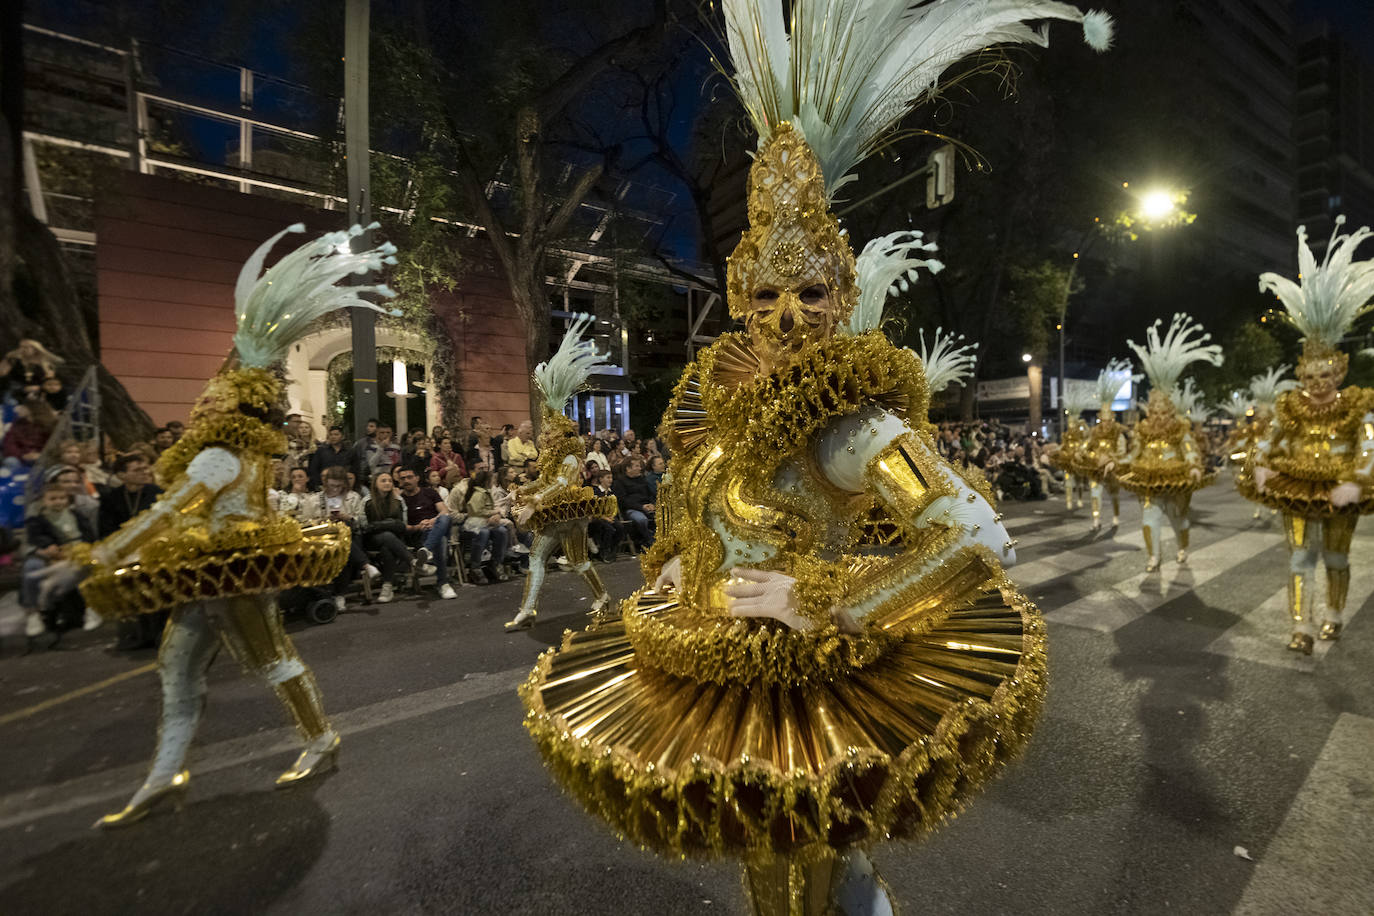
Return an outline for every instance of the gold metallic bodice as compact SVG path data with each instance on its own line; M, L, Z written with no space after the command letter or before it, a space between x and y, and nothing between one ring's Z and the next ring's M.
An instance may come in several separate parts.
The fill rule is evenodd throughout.
M1319 482L1333 482L1352 478L1357 467L1368 461L1360 448L1361 438L1374 438L1362 429L1362 421L1374 397L1374 393L1353 386L1342 390L1330 405L1314 406L1301 390L1286 392L1279 397L1275 421L1278 425L1266 464L1274 470L1295 479Z
M1120 451L1121 438L1124 434L1124 427L1114 419L1100 421L1090 429L1083 447L1083 455L1085 462L1097 466L1108 461L1119 461L1125 457Z

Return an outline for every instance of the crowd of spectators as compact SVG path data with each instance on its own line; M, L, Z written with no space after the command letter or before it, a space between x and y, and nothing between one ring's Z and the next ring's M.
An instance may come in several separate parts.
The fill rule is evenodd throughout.
M1012 429L995 419L960 422L942 422L937 425L935 435L937 449L944 458L968 472L981 474L1001 499L1024 500L1041 500L1056 492L1062 492L1063 474L1053 467L1050 460L1057 446L1032 433Z
M382 604L395 600L397 588L431 575L442 599L457 598L455 584L503 582L525 570L533 535L516 523L515 490L537 478L538 444L530 421L495 428L473 416L464 430L414 430L399 438L387 424L369 420L362 437L352 442L341 427L332 425L318 441L308 420L294 414L287 419L287 450L277 457L268 501L277 511L306 523L328 520L347 524L354 532L352 553L342 573L324 589L340 610L356 587L380 585L374 599ZM27 502L17 497L18 518L0 523L6 537L0 557L19 566L21 604L30 641L47 632L53 645L65 630L98 624L81 604L79 593L40 595L42 571L77 543L100 540L153 503L161 491L152 478L157 457L183 435L184 423L168 422L149 440L119 452L101 451L95 442L70 441L48 448L57 419L56 404L66 398L49 353L27 341L0 365L5 381L4 475L30 480ZM585 435L587 458L583 484L601 495L617 495L622 511L591 523L590 552L604 562L614 562L627 544L641 550L653 543L655 502L665 460L660 441L605 430ZM155 646L164 621L144 614L119 626L119 648Z

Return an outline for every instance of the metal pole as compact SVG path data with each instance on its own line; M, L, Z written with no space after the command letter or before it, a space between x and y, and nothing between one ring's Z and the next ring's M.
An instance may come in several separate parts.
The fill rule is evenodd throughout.
M345 147L348 183L349 223L366 226L371 222L370 205L368 88L369 0L347 0L345 47ZM378 379L374 311L365 309L351 309L353 368L355 439L365 435L365 423L378 415ZM370 233L366 232L354 239L355 251L370 246ZM398 402L398 411L404 409L404 402ZM360 283L368 282L366 277L358 279Z

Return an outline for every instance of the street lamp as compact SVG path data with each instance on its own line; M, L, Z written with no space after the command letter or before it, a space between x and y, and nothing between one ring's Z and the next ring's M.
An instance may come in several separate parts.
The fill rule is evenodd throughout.
M1031 354L1027 353L1022 355L1022 361L1025 363L1030 363L1033 358Z
M393 390L387 394L395 400L396 412L395 434L398 440L404 435L407 429L407 401L417 395L409 391L408 367L403 360L393 358Z
M1136 241L1140 233L1188 225L1196 219L1196 214L1184 210L1189 191L1182 189L1157 188L1140 195L1130 190L1130 182L1122 182L1122 189L1135 197L1135 206L1119 212L1109 225L1104 225L1101 218L1096 218L1083 234L1078 247L1072 252L1072 259L1066 279L1056 329L1059 335L1058 397L1059 401L1058 414L1061 432L1064 425L1064 399L1066 383L1065 364L1065 328L1068 308L1079 263L1099 238L1105 236L1115 241Z

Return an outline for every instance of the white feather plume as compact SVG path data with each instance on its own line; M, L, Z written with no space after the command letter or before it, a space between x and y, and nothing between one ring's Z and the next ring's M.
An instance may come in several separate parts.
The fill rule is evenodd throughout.
M1280 394L1298 387L1297 380L1282 377L1291 367L1286 364L1282 364L1252 378L1249 387L1249 399L1256 407L1269 409L1273 408Z
M1176 409L1177 414L1190 420L1200 422L1206 418L1203 402L1203 393L1196 388L1193 378L1184 379L1180 386L1175 386L1171 393L1171 399Z
M1355 250L1374 234L1367 225L1344 236L1338 232L1347 219L1338 215L1323 263L1318 265L1308 245L1305 225L1298 228L1300 285L1275 273L1267 272L1259 275L1260 292L1272 291L1283 304L1288 319L1308 341L1334 349L1360 316L1374 309L1374 259L1354 261Z
M888 296L907 291L911 283L917 281L918 269L925 268L933 274L943 269L943 263L933 258L922 258L914 256L916 252L933 252L938 249L936 243L924 241L924 233L919 230L904 230L871 240L856 259L856 281L860 291L858 301L844 329L849 334L857 335L880 326L885 302Z
M953 382L962 380L972 375L976 361L976 342L956 347L957 342L964 340L964 335L944 334L942 328L936 328L928 349L924 335L924 329L919 330L919 348L916 352L922 363L931 394L940 393Z
M1216 405L1216 411L1238 422L1244 419L1250 411L1252 406L1252 400L1247 391L1233 391L1226 400L1222 401Z
M598 352L594 341L582 339L592 320L592 315L582 314L577 316L566 332L556 353L546 361L537 365L533 372L534 378L544 397L545 406L558 414L575 392L583 386L590 375L610 368L600 362L606 355Z
M1128 359L1113 359L1099 373L1096 385L1097 405L1107 405L1113 403L1123 384L1128 381L1135 382L1140 380L1141 376L1131 372L1131 365Z
M389 298L396 294L384 284L345 286L335 285L350 275L368 273L396 263L395 246L388 242L360 252L349 251L349 240L365 232L358 224L345 231L327 233L285 255L264 273L262 268L270 249L288 233L304 233L304 224L294 224L265 241L242 266L235 288L236 333L233 340L242 366L267 367L285 358L289 347L301 337L318 317L341 308L364 308L386 313L383 309L359 296L366 293ZM379 228L377 222L367 228Z
M1144 347L1128 339L1128 344L1140 360L1141 366L1153 387L1169 392L1174 389L1183 371L1194 362L1205 362L1219 367L1224 359L1219 345L1206 343L1212 338L1186 313L1176 313L1167 332L1161 337L1159 331L1163 320L1157 320L1147 330L1147 341Z
M1063 405L1067 415L1071 418L1080 417L1084 412L1096 409L1099 405L1096 395L1095 390L1075 386L1066 393L1063 399Z
M856 164L876 150L899 121L936 92L943 72L962 59L1002 44L1048 45L1047 28L1026 23L1055 18L1082 23L1086 42L1104 52L1112 41L1112 19L1104 12L1084 13L1072 4L1047 0L792 0L790 22L785 21L782 0L723 0L725 34L733 69L732 82L761 140L766 140L777 125L788 120L801 131L821 163L829 194L854 177L848 174Z

